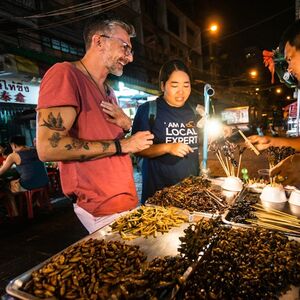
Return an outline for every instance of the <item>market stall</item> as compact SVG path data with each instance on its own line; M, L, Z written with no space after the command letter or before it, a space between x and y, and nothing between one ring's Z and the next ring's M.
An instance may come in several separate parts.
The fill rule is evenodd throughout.
M21 299L213 299L298 299L300 282L300 222L298 212L292 209L296 199L290 203L287 198L282 207L276 207L272 201L262 201L260 189L253 190L253 184L245 184L240 192L226 190L221 187L224 179L220 178L212 181L201 177L190 177L176 185L159 191L142 206L124 215L111 224L91 234L39 265L12 280L7 287L8 294ZM270 220L260 224L262 211ZM274 214L279 216L280 225L275 223Z

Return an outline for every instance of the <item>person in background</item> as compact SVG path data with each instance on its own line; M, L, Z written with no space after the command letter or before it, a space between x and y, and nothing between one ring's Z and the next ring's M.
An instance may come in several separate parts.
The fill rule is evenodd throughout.
M1 143L0 146L0 166L2 165L6 158L3 154L4 154L6 147L7 146L3 143Z
M13 151L12 153L8 155L5 161L0 169L0 176L9 170L15 165L15 168L19 175L19 179L12 180L10 183L11 191L14 192L19 192L42 187L47 186L49 182L46 170L43 162L39 160L36 149L26 146L25 137L20 135L15 135L17 136L12 136L9 140L10 145Z
M133 51L130 38L136 35L133 26L115 16L99 15L91 18L87 23L84 29L84 37L86 53L82 59L77 61L57 63L47 71L41 83L37 110L38 114L37 131L37 148L39 156L43 161L60 161L59 165L62 187L64 194L73 199L75 212L82 223L90 233L110 223L123 212L134 208L139 204L134 180L132 163L129 154L147 149L152 143L153 135L148 131L138 132L125 139L125 133L131 129L131 121L119 106L113 90L105 81L109 73L118 76L122 75L124 66L133 61Z
M143 203L157 191L165 187L173 185L179 182L183 179L191 175L198 175L199 171L199 152L198 133L196 125L197 122L195 113L188 101L191 91L191 75L187 66L181 60L172 60L165 63L161 68L159 74L159 83L162 94L156 100L156 117L153 123L149 119L149 102L142 104L138 109L133 122L132 134L141 130L151 131L154 135L154 144L147 149L138 152L137 155L143 158L142 167L142 194L141 203Z
M282 36L279 48L284 55L285 59L288 64L288 71L297 79L298 83L300 79L300 20L298 20L288 27ZM299 186L300 182L299 172L300 168L300 161L299 156L300 154L296 153L296 154L288 159L286 159L269 171L271 176L280 175L285 179L284 184L288 183L288 184ZM264 150L271 146L277 147L281 147L285 146L294 148L296 152L300 152L300 137L293 138L283 137L272 137L268 136L260 137L256 135L249 137L250 142L254 144L259 150Z

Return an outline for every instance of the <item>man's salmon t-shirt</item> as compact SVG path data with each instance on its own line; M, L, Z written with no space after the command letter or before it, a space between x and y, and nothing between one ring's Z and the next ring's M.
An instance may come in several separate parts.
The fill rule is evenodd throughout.
M136 207L138 200L133 175L133 171L131 159L127 153L123 155L115 155L88 161L65 161L60 163L60 172L62 188L65 195L75 195L77 198L77 204L84 209L96 217L123 211ZM117 102L116 98L112 89L110 87L105 98L100 92L92 81L72 64L68 62L57 63L48 70L41 83L37 110L45 108L67 106L71 106L75 108L77 113L77 117L69 133L71 137L89 141L110 140L114 140L123 136L123 129L114 124L110 123L106 120L107 116L103 111L100 105L102 101Z

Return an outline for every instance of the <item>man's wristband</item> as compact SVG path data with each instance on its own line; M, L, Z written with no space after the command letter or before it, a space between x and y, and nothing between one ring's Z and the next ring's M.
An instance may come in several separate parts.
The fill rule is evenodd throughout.
M123 154L122 151L122 146L121 148L120 140L117 139L113 142L115 143L116 151L115 155L122 155Z

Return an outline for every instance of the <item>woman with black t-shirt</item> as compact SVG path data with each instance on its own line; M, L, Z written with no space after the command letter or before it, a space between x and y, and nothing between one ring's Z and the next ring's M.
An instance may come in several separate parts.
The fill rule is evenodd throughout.
M159 74L159 81L162 94L153 103L147 102L143 104L138 108L133 124L132 133L139 131L150 130L154 135L154 143L148 148L136 154L143 158L142 169L142 197L141 202L143 203L157 191L165 187L173 185L179 182L183 179L191 175L198 175L199 171L199 145L195 111L187 101L191 93L191 77L190 72L186 65L180 60L171 60L163 65ZM153 104L155 107L154 119L151 112Z

